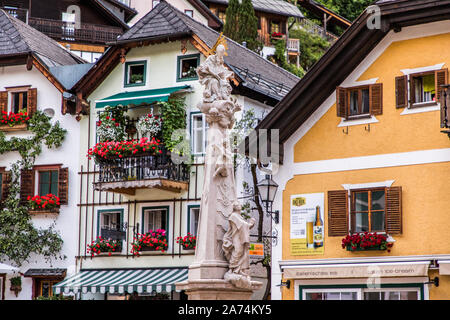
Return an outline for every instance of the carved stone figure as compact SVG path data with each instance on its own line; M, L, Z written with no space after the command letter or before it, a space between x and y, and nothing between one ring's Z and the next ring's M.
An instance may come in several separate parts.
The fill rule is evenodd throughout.
M241 214L241 206L236 202L233 207L233 213L228 217L229 225L229 230L225 233L222 246L226 257L229 262L229 271L225 274L224 278L232 283L237 287L244 288L251 288L251 280L249 272L250 266L249 252L250 240L250 229L255 225L255 219L251 218L248 221L243 218Z

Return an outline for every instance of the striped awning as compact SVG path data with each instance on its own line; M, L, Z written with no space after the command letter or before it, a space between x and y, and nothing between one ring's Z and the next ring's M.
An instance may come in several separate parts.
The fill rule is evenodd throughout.
M83 270L76 274L53 286L54 293L58 294L63 293L85 293L89 292L94 293L114 293L118 294L138 292L136 293L167 292L176 290L175 284L187 280L188 276L188 268L155 268L153 269L118 269L110 270L106 269L98 270Z

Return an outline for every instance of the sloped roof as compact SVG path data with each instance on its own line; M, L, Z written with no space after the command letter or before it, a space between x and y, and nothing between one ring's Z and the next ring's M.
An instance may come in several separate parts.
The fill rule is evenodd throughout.
M306 74L296 85L258 125L256 129L279 129L280 144L282 144L305 122L351 73L387 34L394 29L397 33L404 27L422 24L437 21L447 20L450 15L450 0L437 1L433 0L381 0L376 3L380 7L381 17L380 29L369 29L366 22L373 16L365 10L351 26L328 50L322 57ZM247 146L255 141L247 141Z
M63 47L54 40L50 38L33 28L19 20L13 17L4 11L0 9L0 58L3 56L12 56L29 54L33 54L38 58L48 67L62 65L70 65L85 62L79 58Z
M304 17L298 7L286 1L280 0L251 0L255 11L266 12L284 16L302 18ZM228 0L204 0L205 2L214 3L225 5L228 5Z
M225 62L243 81L243 85L250 89L269 96L279 101L299 80L299 78L232 40L227 38L228 48L228 56L224 57ZM117 40L117 44L144 40L159 39L163 39L170 36L178 36L195 34L210 48L214 45L219 36L218 32L202 24L191 18L164 1L158 5L138 22L129 30Z

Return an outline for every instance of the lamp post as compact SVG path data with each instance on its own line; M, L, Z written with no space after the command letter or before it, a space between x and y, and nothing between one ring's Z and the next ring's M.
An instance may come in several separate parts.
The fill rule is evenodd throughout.
M277 225L279 222L279 210L272 211L272 205L278 188L278 184L277 184L272 180L270 175L266 175L264 179L257 184L257 186L261 200L266 207L266 211L272 218Z

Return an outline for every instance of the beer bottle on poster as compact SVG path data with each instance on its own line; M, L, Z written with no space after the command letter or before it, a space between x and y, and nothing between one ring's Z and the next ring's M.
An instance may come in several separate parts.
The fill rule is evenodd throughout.
M323 245L323 222L321 218L320 210L320 206L316 206L316 212L313 230L314 246L314 248L322 247Z

